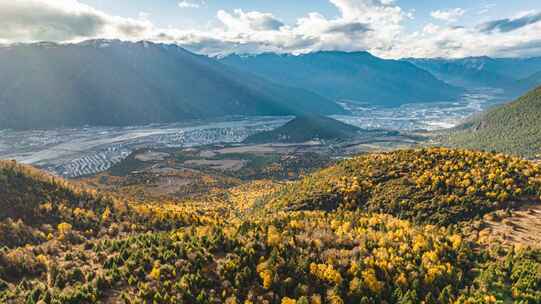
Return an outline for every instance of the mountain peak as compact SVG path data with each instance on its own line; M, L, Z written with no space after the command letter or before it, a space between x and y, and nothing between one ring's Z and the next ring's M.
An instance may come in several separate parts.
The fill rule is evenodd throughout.
M133 42L116 40L98 39L69 44L46 44L27 44L22 47L0 53L0 82L3 86L0 116L0 128L10 128L19 129L90 125L125 125L172 122L203 117L221 117L231 115L290 115L312 111L322 114L346 113L344 109L334 102L311 92L273 83L259 77L229 68L210 58L191 53L175 45L159 44L146 41Z
M331 55L338 56L352 56L365 57L378 58L367 51L350 51L328 50L321 50L319 51L310 52L304 53L295 54L289 53L277 53L273 52L253 53L233 53L221 56L215 56L219 60L231 58L238 58L247 59L254 58L273 57L280 58L299 57L322 56L327 56Z
M99 45L107 43L108 44L121 44L126 42L118 39L88 39L90 40L85 40L74 44L82 46L99 46Z
M222 58L221 62L242 70L256 74L277 83L290 86L300 87L317 93L332 100L350 100L362 103L370 103L387 106L397 106L405 103L443 101L453 99L462 93L461 89L449 85L437 79L432 75L424 70L404 61L381 59L365 51L354 52L332 51L320 51L298 55L288 55L266 54L243 57L233 56Z
M146 40L134 41L129 41L117 39L91 39L80 42L76 43L73 45L82 46L86 46L91 47L102 48L114 46L116 47L131 46L140 46L145 48L161 46L166 44L157 43L150 41Z

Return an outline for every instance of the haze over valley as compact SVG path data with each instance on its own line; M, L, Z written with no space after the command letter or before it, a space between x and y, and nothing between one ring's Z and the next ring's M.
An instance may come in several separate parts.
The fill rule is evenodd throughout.
M240 143L250 135L284 124L287 116L308 113L327 115L363 129L382 129L406 132L447 128L453 127L469 116L496 104L512 99L519 92L528 90L526 85L510 90L500 82L480 83L459 87L472 77L472 66L439 73L440 80L427 71L417 67L419 61L383 60L367 53L323 52L299 56L288 55L232 56L214 59L191 53L177 46L142 41L135 43L112 40L90 40L74 44L39 43L10 46L0 49L0 65L4 69L1 91L3 137L0 144L0 157L38 166L65 177L74 177L102 172L124 159L136 148L147 146L182 147L211 144ZM513 71L520 71L518 78L534 69L538 60L529 59L527 64L518 65ZM224 125L233 114L242 118ZM535 73L525 83L535 83ZM458 77L465 81L449 81ZM275 119L261 116L274 115ZM146 124L159 123L159 127ZM496 72L503 73L505 66ZM182 122L181 128L174 121Z
M108 169L128 156L134 148L162 146L184 147L210 144L239 143L254 133L285 124L286 116L307 113L326 115L364 129L383 129L405 132L440 129L453 127L469 116L494 105L508 100L537 82L534 74L513 90L492 78L503 79L507 66L513 66L511 79L519 78L535 69L539 60L514 61L484 58L451 61L460 67L435 72L441 80L427 71L420 60L383 60L366 53L322 52L299 56L289 55L231 56L215 59L191 53L177 46L144 42L133 43L116 40L91 40L80 43L63 45L51 43L22 44L0 49L0 61L6 72L0 79L3 135L1 142L0 157L37 165L60 176L73 177L97 173ZM495 76L482 83L469 83L473 70ZM276 115L275 122L269 124L268 118L257 118L262 115ZM240 121L233 120L223 125L231 115L241 115ZM178 127L174 121L182 121L183 127ZM159 127L145 124L162 123Z
M201 121L192 120L179 124L166 124L124 127L108 127L90 126L78 128L57 128L49 130L2 130L0 141L0 158L16 160L23 163L36 165L56 174L66 177L74 177L102 172L126 158L134 149L144 147L177 147L182 148L212 144L242 143L246 138L259 132L271 130L284 124L293 118L285 116L267 117L258 116L250 117L235 117ZM333 118L363 129L383 129L395 131L409 132L423 130L438 130L455 126L467 117L504 101L500 90L494 89L469 90L454 101L410 104L405 104L398 107L383 107L376 105L359 105L355 103L344 103L340 104L350 113L346 115L332 115Z

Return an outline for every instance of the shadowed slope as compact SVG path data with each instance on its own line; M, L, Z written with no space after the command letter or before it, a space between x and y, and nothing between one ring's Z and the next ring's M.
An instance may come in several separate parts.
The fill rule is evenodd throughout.
M540 121L541 113L541 87L539 87L513 102L491 109L459 126L452 130L447 134L441 135L442 142L455 146L469 148L488 150L493 150L506 153L531 157L541 154L541 125Z
M287 115L309 112L328 114L345 112L339 105L313 93L268 82L249 73L243 73L207 57L193 54L177 46L142 42L137 43L102 40L93 40L75 44L24 44L0 48L0 94L0 128L41 128L90 125L128 125L166 122L231 115Z

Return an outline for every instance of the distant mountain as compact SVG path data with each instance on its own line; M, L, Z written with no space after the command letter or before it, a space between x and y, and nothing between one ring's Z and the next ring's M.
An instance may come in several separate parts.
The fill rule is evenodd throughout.
M352 138L358 136L361 129L355 126L343 123L334 119L322 116L314 115L303 115L295 118L283 126L271 131L258 133L247 138L245 142L250 143L279 142L303 142L315 139L331 140L346 139Z
M278 83L303 88L334 100L346 100L390 106L396 106L406 103L450 100L455 98L463 91L439 80L429 73L408 62L393 60L386 60L378 58L366 52L318 52L302 55L280 55L271 53L251 56L231 55L221 59L222 63L245 71L249 71Z
M541 113L541 87L538 87L522 97L511 103L497 107L469 120L450 131L442 137L443 142L448 144L454 146L487 150L493 150L506 153L531 157L541 154L541 125L540 121Z
M519 81L518 85L524 88L531 89L541 85L541 71L538 72L526 78Z
M517 85L517 81L525 78L536 72L541 71L541 57L537 58L501 58L479 57L470 57L459 59L444 59L440 58L430 59L404 59L419 67L428 71L440 79L454 85L468 88L487 87L500 88L506 90L509 95L519 95L524 93L528 89Z
M339 105L311 92L269 82L246 72L241 72L207 57L193 54L175 45L154 44L149 42L127 42L103 40L93 40L75 44L55 44L51 43L21 44L0 48L0 128L40 128L89 125L124 125L179 121L185 119L231 115L288 115L309 112L328 114L345 112Z

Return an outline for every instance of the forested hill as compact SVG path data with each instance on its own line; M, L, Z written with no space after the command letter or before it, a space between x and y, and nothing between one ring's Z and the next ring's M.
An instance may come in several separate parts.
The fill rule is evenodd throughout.
M538 87L515 101L489 110L482 114L473 118L449 132L445 132L441 138L443 142L455 146L479 149L492 150L531 157L537 156L541 154L541 125L540 121L541 113L541 87Z
M328 140L339 140L350 139L358 136L361 129L352 125L349 125L328 117L315 115L302 115L293 119L283 126L273 130L255 134L247 138L244 142L253 143L263 143L282 142L299 143L315 139Z
M366 52L334 52L318 52L301 55L283 55L270 53L252 56L231 55L221 59L222 63L257 74L273 81L310 90L321 95L334 100L347 100L363 103L369 103L386 106L397 106L404 103L427 102L454 100L463 90L451 86L437 79L430 73L408 62L393 60L385 60L374 56Z
M137 43L105 40L92 40L76 44L62 44L44 43L12 45L0 48L0 128L41 128L90 125L127 125L178 121L186 119L215 117L229 115L285 115L312 112L322 114L344 113L343 109L335 103L308 91L271 83L246 72L240 72L205 56L198 56L177 46L142 42Z
M538 207L541 193L541 168L532 162L500 154L440 148L368 154L357 156L289 183L281 183L251 192L249 185L177 204L164 201L153 203L124 202L76 189L68 184L12 162L0 162L0 206L4 209L12 203L21 209L0 217L0 303L212 303L269 303L292 304L321 303L351 304L362 303L539 303L541 299L541 253L539 245L508 247L491 238L485 218L503 218L504 226L514 229L506 215L524 206ZM39 220L27 219L25 212L36 215ZM528 216L538 216L534 210Z
M31 167L18 164L13 161L0 161L0 245L11 247L44 242L48 238L43 227L67 227L82 231L93 230L92 234L97 233L100 224L99 220L107 208L113 208L113 200L84 189L72 185L60 178L49 175Z

